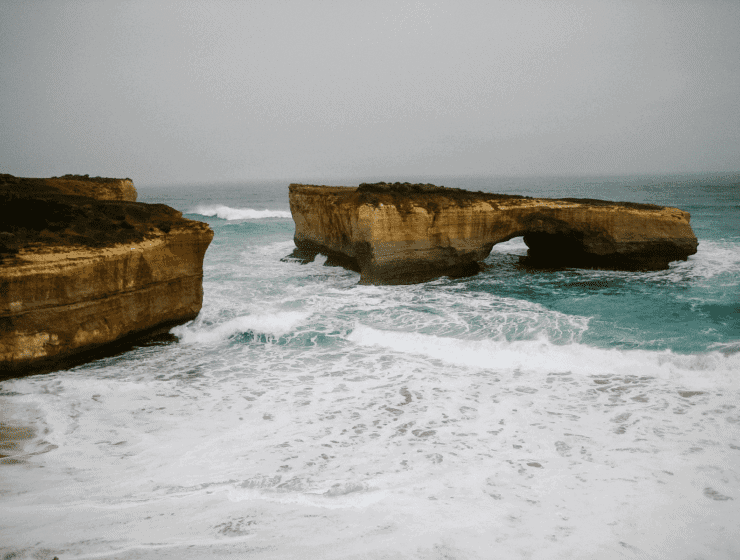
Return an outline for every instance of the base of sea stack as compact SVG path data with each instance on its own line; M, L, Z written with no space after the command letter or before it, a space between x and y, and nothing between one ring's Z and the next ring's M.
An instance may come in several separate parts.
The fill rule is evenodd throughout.
M0 378L50 372L71 367L99 357L118 354L122 347L140 339L164 332L175 326L194 319L200 310L202 302L202 279L198 277L180 278L127 293L120 293L97 300L79 302L74 304L36 310L14 316L0 318L0 327L5 333L0 343L1 357L6 359L0 361Z
M332 250L327 247L307 241L295 239L296 248L293 252L282 259L284 262L293 261L303 264L312 263L319 254L326 256L325 266L336 266L345 268L360 273L361 267L357 258Z
M0 371L0 381L12 378L43 374L70 369L94 361L117 356L136 348L177 342L177 337L169 332L172 328L195 318L194 316L185 320L169 321L148 329L130 334L108 343L86 347L75 352L38 360L24 364L14 364L7 369L3 365Z
M457 257L452 259L448 253L440 259L423 261L420 267L418 262L396 262L380 264L368 257L369 251L358 243L353 249L353 253L360 256L351 256L331 249L325 246L301 239L293 239L297 249L282 259L286 262L291 261L307 264L314 261L319 254L327 257L324 266L337 266L360 273L359 285L403 285L427 282L441 277L460 278L472 276L482 271L478 261Z
M453 279L470 277L479 273L482 269L479 263L475 261L468 261L452 265L427 263L420 268L417 263L390 265L379 267L369 267L361 272L359 284L366 285L404 285L421 283L431 281L443 277L448 277Z
M561 235L538 234L524 234L523 239L528 248L527 256L520 258L520 264L528 267L548 269L575 268L633 271L655 271L668 269L671 262L688 260L689 251L672 243L658 241L636 243L626 247L620 252L615 251L607 254L595 254L584 250L584 244L582 239Z

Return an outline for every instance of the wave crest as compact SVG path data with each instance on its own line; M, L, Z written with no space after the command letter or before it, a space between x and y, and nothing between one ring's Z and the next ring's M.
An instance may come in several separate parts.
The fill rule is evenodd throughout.
M230 320L214 328L208 329L198 325L184 325L173 328L171 332L179 338L181 343L210 343L222 341L240 333L252 332L256 334L262 334L272 337L279 337L290 332L311 314L303 312L281 312L281 313L241 316Z
M233 208L223 205L210 205L212 206L201 205L192 210L191 213L206 216L215 216L222 219L227 220L261 219L266 218L289 218L293 215L288 211L278 210L259 210L247 208Z
M405 354L416 354L455 365L503 371L527 370L545 373L554 372L566 372L587 376L616 374L653 376L660 378L677 378L686 383L715 385L718 375L734 386L740 382L736 372L740 370L740 353L724 353L717 351L686 355L666 351L604 349L574 342L562 345L553 343L547 339L510 341L500 340L469 340L408 332L385 331L357 324L347 338L359 346L378 347ZM707 373L709 378L700 379Z

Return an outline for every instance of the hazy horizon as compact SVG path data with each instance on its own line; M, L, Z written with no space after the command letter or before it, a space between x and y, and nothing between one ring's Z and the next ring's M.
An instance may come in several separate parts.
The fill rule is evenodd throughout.
M202 186L231 187L273 183L279 187L287 188L290 183L338 186L356 186L362 183L387 182L431 183L437 185L461 188L473 188L450 183L467 183L471 181L495 187L499 184L509 184L514 183L525 184L529 181L533 183L571 182L575 184L602 183L614 182L641 185L657 182L689 187L702 180L711 182L718 185L732 185L740 182L740 171L721 171L717 172L594 174L544 174L522 175L498 175L486 173L461 173L428 175L420 174L396 174L354 175L326 177L315 176L256 178L217 180L206 179L157 182L134 182L137 190L153 188L204 187Z
M69 173L132 178L137 186L265 180L307 182L316 178L397 180L486 175L503 177L737 174L740 162L740 2L428 2L383 2L369 4L317 2L115 2L3 3L0 7L0 102L0 173L44 177Z

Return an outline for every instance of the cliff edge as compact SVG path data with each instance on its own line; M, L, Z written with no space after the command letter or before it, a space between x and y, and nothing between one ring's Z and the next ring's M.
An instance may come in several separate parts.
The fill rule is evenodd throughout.
M135 189L130 179L106 179L75 176L47 179L31 179L0 175L0 375L13 375L58 369L123 340L185 322L196 317L202 305L203 258L214 234L207 224L182 218L181 213L165 205L137 203Z
M462 276L478 270L478 262L486 258L495 244L522 236L529 249L527 263L536 266L560 266L639 270L664 269L674 260L685 260L697 250L698 242L689 224L690 213L674 208L645 204L587 199L549 199L466 191L425 184L363 184L356 188L293 184L289 188L291 210L296 227L294 239L299 255L327 254L333 262L361 272L360 282L368 284L394 284L419 282L445 275Z

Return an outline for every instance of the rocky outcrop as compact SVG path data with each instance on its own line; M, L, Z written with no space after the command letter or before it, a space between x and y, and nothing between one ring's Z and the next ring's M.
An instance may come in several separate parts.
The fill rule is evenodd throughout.
M679 209L646 204L585 199L545 199L467 191L427 185L364 183L358 188L291 184L290 205L296 228L294 239L299 257L308 258L317 253L327 254L333 262L361 272L361 283L384 284L420 282L444 275L461 276L478 270L478 262L486 258L495 244L522 236L529 249L526 263L535 266L561 266L651 270L666 268L671 261L685 259L696 252L698 243L689 224L690 214Z
M21 185L28 192L39 194L62 194L91 197L98 200L137 201L137 192L130 178L122 179L95 177L90 177L86 175L65 175L60 177L44 178L21 178L6 174L0 174L0 184L11 185Z
M105 180L80 177L53 179L25 179L2 175L0 179L0 373L12 374L52 370L124 340L188 321L196 317L202 305L202 262L213 233L207 224L182 218L181 213L165 205L135 203L136 192L130 180ZM88 196L80 196L86 184Z

